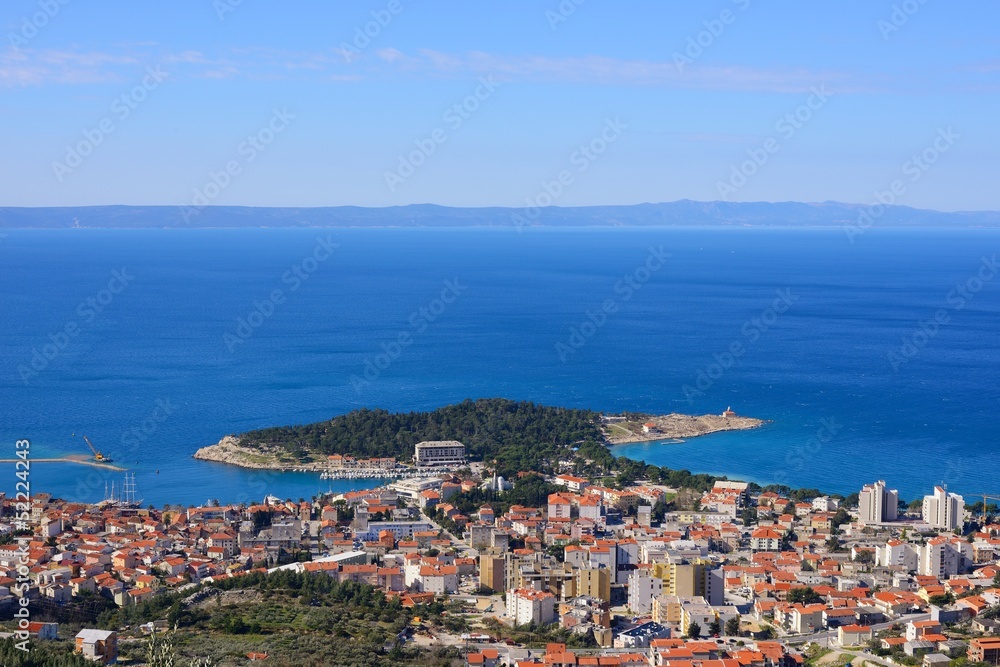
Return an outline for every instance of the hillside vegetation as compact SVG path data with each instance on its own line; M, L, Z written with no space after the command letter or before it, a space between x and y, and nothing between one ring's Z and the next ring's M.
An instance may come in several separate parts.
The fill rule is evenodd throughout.
M498 398L465 401L428 412L391 413L381 409L360 409L327 421L303 425L267 428L248 432L239 436L239 445L251 448L281 448L300 461L321 459L332 454L349 454L356 457L395 457L401 460L411 459L416 443L428 440L458 440L465 444L470 459L496 463L498 473L508 475L524 470L549 471L554 462L571 455L572 448L580 443L601 443L600 415L593 411L550 407Z
M202 586L194 596L190 591L165 594L136 606L103 613L98 625L108 628L132 627L159 619L167 620L172 629L161 637L169 643L178 667L186 667L192 658L211 657L217 667L246 664L247 652L268 654L266 664L276 667L320 667L330 665L349 667L449 667L461 663L455 650L444 647L421 648L399 640L400 632L409 627L415 614L443 623L442 603L405 608L397 598L389 598L372 586L347 582L340 583L325 574L281 571L268 574L258 571ZM146 642L118 641L123 660L143 660L148 648ZM126 636L139 636L133 632L125 632Z

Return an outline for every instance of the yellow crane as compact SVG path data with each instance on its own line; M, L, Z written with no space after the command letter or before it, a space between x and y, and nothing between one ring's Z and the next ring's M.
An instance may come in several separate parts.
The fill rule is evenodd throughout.
M990 499L996 500L1000 500L1000 496L982 493L983 494L974 494L978 497L983 497L982 520L985 525L987 514L987 500Z
M94 460L98 462L111 462L111 458L104 455L99 451L95 448L87 436L83 434L83 438L88 446L94 454Z

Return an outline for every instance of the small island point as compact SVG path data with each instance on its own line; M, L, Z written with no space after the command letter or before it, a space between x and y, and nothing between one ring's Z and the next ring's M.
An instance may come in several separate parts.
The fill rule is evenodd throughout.
M393 414L380 410L359 410L320 423L297 427L279 427L223 437L218 443L198 449L193 458L248 468L287 471L331 473L332 459L345 455L377 457L363 460L365 465L378 468L379 476L392 477L406 474L400 465L412 452L412 447L399 447L403 440L434 439L469 440L469 431L454 426L456 414L467 420L479 439L490 439L488 423L508 418L511 410L519 416L512 422L540 437L569 446L573 441L589 441L606 447L637 442L668 441L678 444L688 439L717 432L754 429L764 424L765 420L739 416L730 408L718 415L704 415L627 413L616 415L519 403L505 399L481 399L448 406L427 413ZM340 435L336 445L332 440L320 447L317 434L336 430ZM490 442L472 453L488 455L500 443ZM387 457L392 457L392 465L386 465ZM358 439L369 441L362 446Z

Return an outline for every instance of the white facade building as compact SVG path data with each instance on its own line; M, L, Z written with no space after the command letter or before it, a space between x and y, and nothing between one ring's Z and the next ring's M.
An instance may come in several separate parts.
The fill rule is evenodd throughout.
M584 519L588 519L599 525L603 524L603 519L602 515L603 507L603 503L599 495L589 494L581 497L579 504L579 518Z
M812 509L819 512L829 512L836 511L839 507L839 500L831 498L827 496L821 496L812 501Z
M549 519L558 518L563 518L567 519L571 518L571 513L572 503L570 498L560 493L557 493L548 495L547 510L547 515Z
M934 488L934 494L923 497L922 518L929 526L942 530L951 531L960 526L964 523L964 499L959 495L947 492L945 488L938 486Z
M628 608L638 615L645 615L651 613L654 599L663 593L663 581L642 568L631 571L628 581Z
M507 596L507 616L511 618L516 625L524 625L532 623L539 625L545 625L553 622L555 618L554 609L555 596L547 591L539 591L531 589L517 589L508 591Z
M964 540L956 537L938 537L928 541L921 549L918 574L934 576L941 579L960 574L972 564L974 555L972 545Z
M414 461L417 466L426 467L443 467L464 465L466 461L465 446L459 441L425 441L416 444Z
M876 565L883 567L896 567L904 569L909 573L917 570L920 557L920 546L898 540L890 540L886 544L876 548Z
M554 478L554 483L557 485L564 486L568 489L575 492L583 492L589 485L588 480L578 477L570 475L559 475Z
M862 525L883 523L896 520L898 516L898 491L887 489L885 481L880 480L873 484L865 485L859 495L859 518Z
M419 573L419 584L416 588L420 591L432 593L439 595L457 593L459 588L458 567L453 565L431 566L420 566Z

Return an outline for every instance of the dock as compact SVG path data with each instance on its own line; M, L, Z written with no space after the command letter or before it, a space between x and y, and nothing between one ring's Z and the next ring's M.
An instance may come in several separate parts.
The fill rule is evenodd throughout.
M9 463L26 462L30 464L41 463L68 463L84 465L115 471L124 471L127 469L108 463L95 461L91 460L67 457L47 458L36 458L32 457L26 460L18 458L8 458L0 459L0 463Z
M381 479L400 479L439 476L450 471L443 469L436 469L420 470L410 467L402 467L393 469L379 468L345 468L333 469L321 472L320 479L336 480Z

